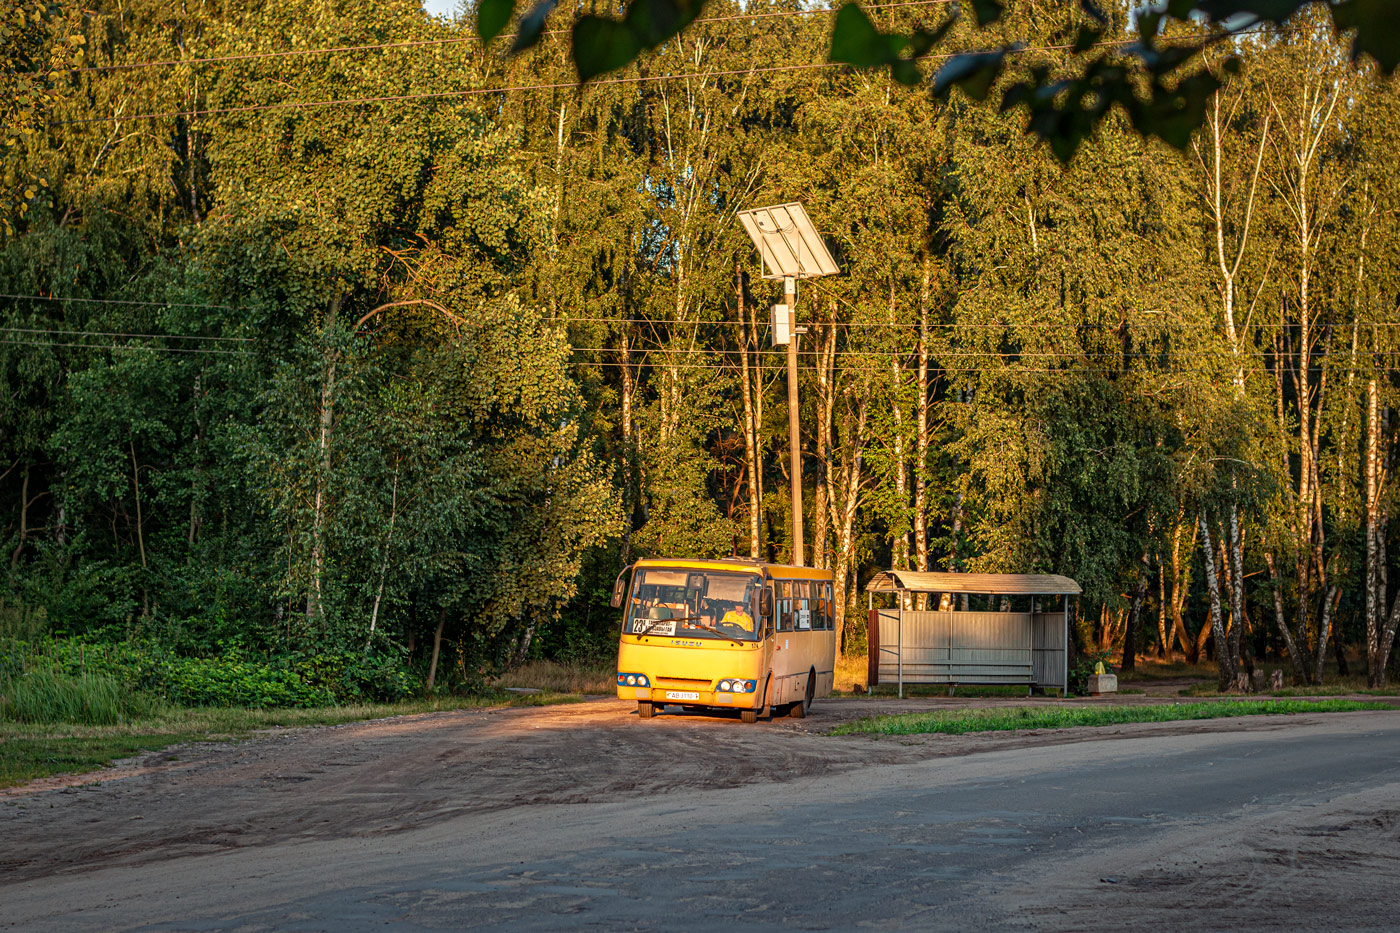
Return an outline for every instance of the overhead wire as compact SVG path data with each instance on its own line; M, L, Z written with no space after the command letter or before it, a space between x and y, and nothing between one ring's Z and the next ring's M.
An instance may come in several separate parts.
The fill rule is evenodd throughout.
M1117 329L1119 322L1105 322L1101 324L1066 322L968 322L944 321L928 323L929 328L1006 329L1052 329L1077 330L1094 327ZM552 318L548 323L566 325L577 323L627 324L643 326L680 327L731 327L746 326L746 321L672 321L637 318L571 317ZM922 325L917 322L849 322L835 321L833 327L873 329L879 328L915 329ZM1174 322L1168 326L1186 328L1211 328L1224 326L1215 322ZM1363 322L1364 327L1380 326L1389 327L1400 326L1400 321ZM1138 312L1156 317L1159 312ZM1149 322L1137 320L1139 326Z
M9 326L0 326L0 332L31 334L45 334L75 337L113 337L133 339L163 339L232 342L250 343L254 338L210 335L155 334L82 330L73 330L57 328L29 328Z
M233 306L224 305L114 299L16 294L0 294L0 299L109 304L136 306L234 310Z
M929 352L930 361L953 359L974 359L1015 362L1028 359L1061 360L1154 360L1163 357L1161 352L1135 351L1126 354L1113 351L1004 351L959 350L948 352ZM681 356L704 355L725 355L736 352L738 348L711 350L674 350L661 347L633 347L628 351L637 355ZM915 350L892 351L840 350L829 351L837 357L863 359L888 359L911 358L917 354ZM1226 355L1225 351L1208 354L1193 351L1193 355L1202 360L1216 362L1223 368L1234 370L1236 357ZM1259 350L1247 354L1246 359L1256 359L1293 361L1297 354L1268 350ZM569 347L571 353L618 353L620 348ZM751 356L785 358L785 350L749 350ZM797 357L820 357L824 355L821 350L798 350ZM1325 356L1317 368L1327 364L1329 358Z
M23 340L0 338L0 344L38 347L43 348L75 348L112 351L141 351L212 355L251 356L250 352L235 350L222 350L206 347L162 347L139 345Z
M1028 358L1066 359L1102 358L1107 359L1153 359L1162 356L1158 351L1131 351L1126 354L1117 351L1031 350L1024 351L958 350L950 352L930 351L930 357L947 358L1023 359ZM716 349L669 349L665 347L631 347L628 352L691 355L705 355L737 352L738 348ZM834 350L835 355L859 358L881 358L914 356L917 352L914 348L904 350ZM1253 357L1276 358L1292 358L1293 354L1267 350L1259 350L1249 354ZM571 347L571 352L620 352L618 347ZM788 354L782 349L756 350L750 349L751 355L784 357ZM798 357L823 355L821 350L797 350ZM1218 358L1231 359L1224 350L1219 350ZM1194 353L1205 359L1205 353Z
M104 72L184 65L199 65L284 58L324 54L334 54L475 43L481 42L478 34L436 39L408 40L392 42L246 53L231 55L170 59L88 66L67 70L68 73ZM824 7L804 10L788 10L732 14L700 18L693 21L688 28L719 22L803 16L838 12L838 7ZM923 6L948 5L958 0L895 0L891 2L865 4L863 9L878 9ZM540 36L554 36L570 33L568 29L541 30ZM506 33L496 37L495 42L516 38L517 33Z
M715 78L815 70L850 66L841 62L824 61L734 69L601 78L582 85L575 81L522 84L403 94L281 102L233 107L167 111L125 115L114 114L80 119L48 121L47 126L73 125L182 117L224 116L244 113L302 109L331 106L447 99L526 91L572 89L688 80L694 78ZM1041 51L1059 51L1076 48L1075 42L1035 46L1021 45L1008 47L1006 53L1019 55ZM1106 48L1139 44L1137 39L1100 41L1090 48ZM930 63L950 59L960 52L921 57L918 63Z
M1217 371L1203 367L1149 368L1136 369L1065 367L1004 367L1000 368L968 367L949 368L935 365L929 367L934 374L964 374L983 373L1000 374L1125 375L1164 375L1209 374ZM724 364L682 363L653 364L669 369L693 370L734 371L739 368L736 363ZM1220 375L1227 376L1241 371L1247 374L1274 374L1276 370L1265 367L1247 367L1240 369L1233 367L1222 367ZM627 366L638 367L642 363L625 363L618 361L589 361L573 364L580 366L619 367ZM781 372L783 368L776 366L770 369L774 372Z

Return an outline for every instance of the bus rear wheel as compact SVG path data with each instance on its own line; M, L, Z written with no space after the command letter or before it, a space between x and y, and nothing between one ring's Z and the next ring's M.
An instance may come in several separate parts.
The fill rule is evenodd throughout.
M791 704L788 709L787 714L790 718L799 719L805 718L813 700L815 687L813 675L809 674L805 695L802 701Z
M638 716L642 719L649 719L654 717L655 707L652 702L642 701L638 701Z

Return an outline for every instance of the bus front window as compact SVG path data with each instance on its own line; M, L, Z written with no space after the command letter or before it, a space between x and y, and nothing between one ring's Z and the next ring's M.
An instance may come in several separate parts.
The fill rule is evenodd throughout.
M756 641L760 634L756 611L757 595L763 580L756 574L715 571L676 570L644 568L639 570L624 626L625 633L636 635L664 635L746 642Z

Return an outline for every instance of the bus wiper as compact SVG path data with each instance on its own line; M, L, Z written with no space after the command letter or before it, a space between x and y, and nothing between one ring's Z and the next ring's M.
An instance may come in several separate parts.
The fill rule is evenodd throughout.
M739 644L743 645L745 642L720 630L715 626L699 622L693 626L713 633Z

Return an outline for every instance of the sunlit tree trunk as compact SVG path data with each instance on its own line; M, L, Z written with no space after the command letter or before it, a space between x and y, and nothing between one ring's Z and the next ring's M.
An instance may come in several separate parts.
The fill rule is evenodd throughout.
M1265 552L1264 557L1269 570L1274 611L1277 626L1284 640L1290 663L1293 669L1295 681L1300 685L1308 682L1306 662L1295 641L1293 633L1286 621L1283 597L1283 582L1277 570L1272 552Z
M915 488L913 522L915 549L915 567L919 572L929 571L929 549L927 519L928 504L929 404L930 387L929 383L930 355L929 337L930 313L930 276L929 261L926 256L923 263L920 299L920 317L917 352L918 360L916 415L917 420L915 441L914 476Z
M864 479L863 475L862 452L866 437L869 392L849 387L845 391L840 460L834 471L828 463L828 473L832 478L829 508L835 533L836 558L834 562L836 638L838 649L844 653L846 646L846 611L850 593L849 579L853 571L856 514L862 497Z
M1365 480L1365 508L1364 531L1366 568L1365 573L1365 612L1367 647L1368 686L1377 688L1383 685L1385 663L1388 657L1388 650L1382 655L1382 618L1386 593L1380 587L1383 540L1379 514L1380 489L1381 485L1378 438L1380 425L1378 379L1373 374L1367 386L1366 437L1364 460Z
M1165 569L1159 552L1156 556L1158 583L1157 613L1158 619L1158 653L1160 658L1166 660L1170 655L1170 639L1167 627L1167 594Z
M1203 511L1198 514L1202 545L1202 553L1207 593L1210 605L1210 633L1214 639L1219 673L1219 689L1223 691L1231 687L1237 675L1237 660L1231 657L1225 630L1215 562L1215 549L1206 515Z
M894 355L891 360L890 387L893 412L893 443L892 448L895 496L897 505L894 520L893 560L895 568L905 570L910 569L910 552L908 466L906 462L906 444L902 393L904 388L904 366L900 356ZM891 327L896 324L894 279L890 276L888 316Z
M338 352L331 342L336 340L335 330L339 311L344 297L343 292L337 288L327 307L324 325L324 338L328 344L320 398L317 443L318 459L313 508L312 541L312 581L307 603L306 614L309 622L320 622L324 619L323 598L323 587L326 553L326 533L329 487L332 465L332 445Z
M758 441L759 427L755 421L753 386L750 364L750 344L757 334L751 334L747 318L741 267L735 266L735 286L739 328L741 391L743 398L743 428L745 451L746 490L749 522L749 556L756 560L761 558L761 531L762 477Z
M383 552L379 575L379 579L373 604L366 646L366 650L370 646L377 627L378 617L389 569L393 544L393 535L398 513L398 489L402 455L395 458L395 464L391 482L391 508L383 545Z
M819 349L817 379L818 396L817 415L817 449L814 461L817 467L817 474L813 543L814 567L824 569L830 566L829 547L830 531L828 509L831 492L830 488L829 465L831 460L832 424L834 405L834 371L837 336L835 303L833 299L830 306L827 326L823 328Z
M1138 635L1141 624L1141 612L1146 596L1150 577L1149 552L1145 549L1140 558L1140 567L1137 577L1130 611L1128 615L1121 669L1127 671L1135 670L1138 647Z
M426 690L430 692L434 687L439 658L443 632L448 609L444 606L440 611L439 618L434 636L430 665L425 684Z
M1319 452L1328 375L1325 361L1333 327L1321 320L1321 309L1315 300L1313 281L1319 245L1333 201L1322 176L1325 143L1339 132L1332 115L1348 94L1333 66L1331 46L1321 36L1301 38L1302 69L1291 68L1281 81L1265 80L1265 90L1271 115L1280 127L1275 147L1278 176L1273 184L1285 213L1294 259L1292 274L1295 321L1287 321L1288 301L1280 301L1281 335L1297 332L1292 371L1297 409L1295 442L1299 460L1291 519L1295 556L1296 644L1305 651L1312 635L1314 669L1318 671L1328 646L1320 627L1330 596L1324 558L1324 533ZM1280 436L1287 438L1292 429L1279 398ZM1318 628L1314 633L1313 602L1321 591Z
M28 516L30 501L28 493L30 477L30 464L25 463L22 469L19 502L20 509L19 516L18 540L11 554L10 569L12 573L16 570L28 536Z

